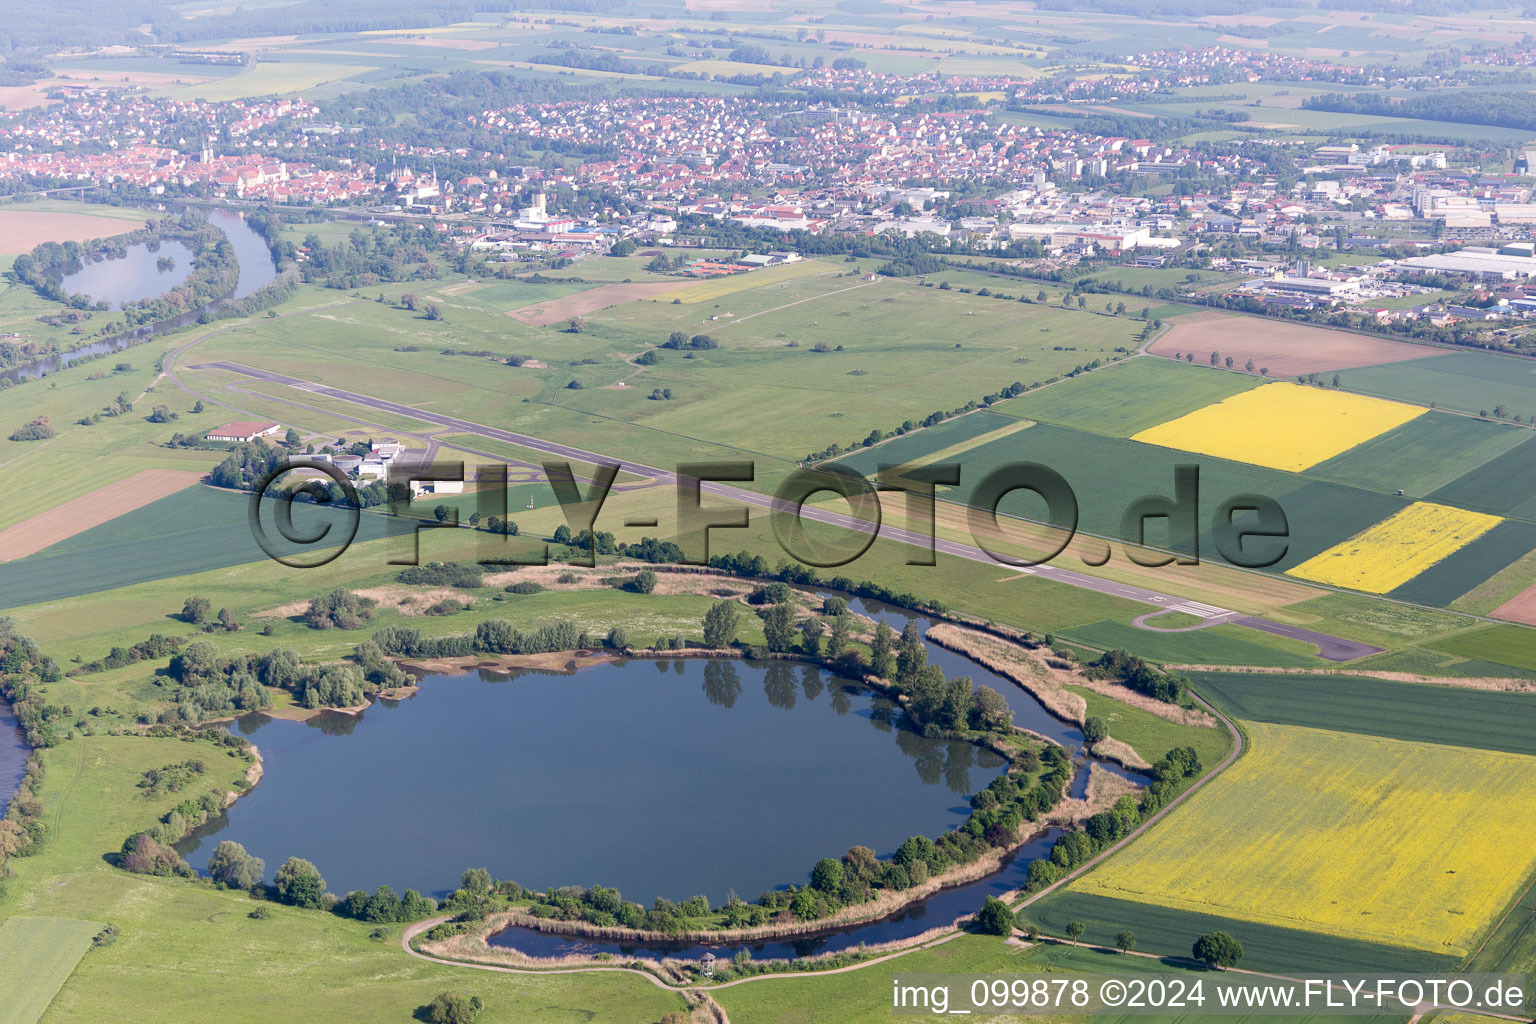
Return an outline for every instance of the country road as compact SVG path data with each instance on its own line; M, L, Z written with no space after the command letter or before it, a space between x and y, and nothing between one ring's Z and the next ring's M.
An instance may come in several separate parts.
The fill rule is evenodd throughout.
M584 450L580 448L277 373L225 360L190 365L190 369L217 369L288 386L301 391L523 447L565 459L617 467L660 484L676 485L679 476L671 471ZM1018 570L1052 581L1199 617L1204 625L1237 624L1317 645L1320 658L1336 662L1350 661L1381 652L1382 648L1181 598L1142 587L1093 576L1052 565L1039 565ZM885 525L878 525L850 515L807 505L797 510L801 518L924 548L931 542L927 534ZM769 511L796 514L795 505L764 494L718 482L702 482L701 493ZM1000 563L978 546L948 539L934 539L935 549L951 556L992 566Z

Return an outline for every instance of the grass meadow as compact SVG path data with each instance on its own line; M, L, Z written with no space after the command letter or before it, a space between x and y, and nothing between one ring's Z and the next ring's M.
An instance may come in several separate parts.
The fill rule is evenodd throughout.
M6 999L0 1003L0 1024L31 1024L40 1019L57 992L92 945L92 939L104 926L102 922L55 917L13 917L0 923L0 993L6 993Z
M1127 438L1146 429L1258 386L1260 380L1170 361L1136 358L995 405L991 411L1092 432Z

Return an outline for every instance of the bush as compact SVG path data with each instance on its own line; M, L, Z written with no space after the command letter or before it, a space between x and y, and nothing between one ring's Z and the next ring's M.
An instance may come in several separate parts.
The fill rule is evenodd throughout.
M539 583L531 581L525 581L508 585L505 589L507 593L523 595L527 595L539 593L545 589L543 585Z
M398 578L403 583L421 585L449 586L465 589L473 589L483 586L484 568L477 564L465 564L453 562L432 562L426 565L408 566L400 572Z
M1005 903L995 897L988 896L978 914L976 921L976 930L983 934L1007 936L1012 934L1014 921L1013 914Z
M657 583L657 574L650 570L642 570L635 577L631 584L633 591L643 594L649 594L653 592Z
M454 992L439 993L425 1009L425 1018L432 1024L472 1024L478 1018L484 1004L478 995L468 996Z
M48 417L44 414L20 427L9 436L10 441L29 441L44 440L54 437L56 433Z
M241 844L227 840L219 843L208 862L207 869L209 876L217 883L231 889L249 889L264 877L265 864L262 859L249 854Z
M292 905L309 908L321 907L326 885L318 870L312 863L297 857L290 857L277 871L274 877L274 887L281 900Z
M364 597L343 588L338 588L329 593L312 600L306 615L309 625L316 629L328 629L333 627L343 629L360 629L364 621L373 617L376 600Z

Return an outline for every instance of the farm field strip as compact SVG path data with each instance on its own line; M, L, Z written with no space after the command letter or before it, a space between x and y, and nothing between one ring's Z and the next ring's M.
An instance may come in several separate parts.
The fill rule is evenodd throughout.
M1291 576L1381 595L1393 591L1474 541L1503 522L1498 517L1428 502L1417 502L1392 517L1288 570Z
M1133 440L1297 473L1331 458L1429 411L1420 407L1284 382L1272 382L1135 434Z
M1262 723L1248 723L1254 750L1195 795L1157 828L1072 885L1074 891L1366 941L1465 956L1536 868L1536 850L1521 837L1536 808L1536 758L1463 748L1447 759L1444 746Z
M125 479L113 482L0 531L0 563L27 556L197 483L204 474L193 470L145 469Z
M1348 676L1201 671L1189 673L1195 689L1241 720L1377 736L1409 742L1501 751L1536 757L1536 735L1526 724L1536 712L1536 694L1472 689Z
M1331 372L1421 359L1442 354L1442 350L1371 336L1255 317L1225 315L1181 320L1154 342L1148 351L1161 356L1194 353L1196 361L1205 361L1211 351L1234 359L1236 366L1244 366L1249 359L1275 377Z
M0 923L0 997L0 1024L33 1024L41 1018L59 990L91 947L93 937L105 927L102 923L58 917L11 917Z
M1244 944L1243 968L1282 972L1336 972L1341 970L1414 973L1456 970L1457 960L1452 956L1381 943L1344 938L1335 934L1254 922L1224 915L1217 910L1163 906L1082 891L1076 886L1050 894L1021 912L1020 921L1035 923L1053 934L1064 934L1067 923L1078 920L1086 925L1084 940L1112 948L1117 932L1130 928L1136 934L1139 948L1186 958L1198 936L1217 930L1226 931Z

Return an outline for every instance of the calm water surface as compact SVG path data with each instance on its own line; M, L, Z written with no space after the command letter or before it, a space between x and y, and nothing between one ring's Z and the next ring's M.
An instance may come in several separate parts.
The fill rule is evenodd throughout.
M206 212L210 220L224 231L235 249L239 263L236 287L230 294L231 298L244 298L276 278L276 269L266 244L245 222L242 216L225 210L211 210ZM0 371L0 376L19 382L25 378L45 376L84 358L115 352L146 341L158 331L174 331L189 325L195 321L202 309L193 309L160 325L142 327L93 342L64 353ZM189 272L191 259L189 252L185 260L179 260L172 273L183 273L178 281L161 281L159 290L147 293L155 296L186 277L184 271ZM168 280L171 275L159 274L154 264L159 255L169 254L172 245L185 249L180 243L162 243L161 252L152 255L148 262L148 271ZM92 264L81 273L125 264L125 259ZM90 293L99 298L110 298L105 294ZM130 289L123 283L121 290L125 292Z
M109 301L113 309L122 309L126 304L160 295L184 282L192 271L193 252L180 241L166 240L156 244L146 243L130 246L123 256L87 262L80 270L63 278L62 287L66 293L87 295L94 299ZM170 258L174 265L162 270L157 264L162 258Z
M0 697L0 816L4 812L10 800L16 793L22 778L30 749L26 744L24 734L13 715L11 705Z
M464 867L479 866L529 887L605 884L640 902L704 894L717 904L733 889L745 898L806 877L815 860L864 844L887 856L910 834L936 835L965 821L969 796L1001 772L1003 759L970 744L928 740L897 726L895 707L872 691L809 666L724 660L637 660L562 673L429 675L417 696L397 706L377 704L358 717L325 714L303 724L248 715L232 727L258 744L266 760L262 782L222 817L183 844L183 853L200 869L220 839L236 839L274 870L289 855L313 860L334 892L388 885L439 894L453 887Z

